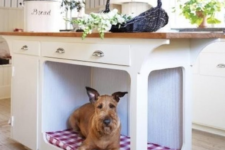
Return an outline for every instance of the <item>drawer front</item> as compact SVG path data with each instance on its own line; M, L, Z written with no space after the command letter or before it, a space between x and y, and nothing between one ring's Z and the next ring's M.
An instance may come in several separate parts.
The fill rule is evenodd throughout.
M200 74L204 75L208 75L219 76L225 77L225 54L213 53L202 53L200 56Z
M42 55L46 57L59 58L75 60L87 61L92 62L103 63L110 64L125 65L129 66L130 64L130 46L128 45L120 45L100 44L92 44L72 43L62 43L48 42L44 42L41 44L42 48ZM94 57L93 53L94 54L96 55Z
M39 56L40 54L40 46L39 42L31 41L20 41L16 40L18 41L13 41L12 44L13 50L16 54L17 53L28 55L34 55Z

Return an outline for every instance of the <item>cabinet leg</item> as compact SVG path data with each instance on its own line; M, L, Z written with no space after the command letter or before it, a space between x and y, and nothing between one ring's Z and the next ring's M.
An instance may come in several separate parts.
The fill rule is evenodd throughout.
M148 75L144 74L140 74L139 73L131 75L131 81L130 100L130 117L129 115L130 121L130 126L131 146L131 150L146 150L147 148L147 124L148 120L147 116L148 92L147 94L148 88Z

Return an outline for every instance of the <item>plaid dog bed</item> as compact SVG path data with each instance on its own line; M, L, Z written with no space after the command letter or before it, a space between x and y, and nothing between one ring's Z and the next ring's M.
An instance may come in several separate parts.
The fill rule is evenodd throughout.
M68 130L52 132L47 132L46 134L48 142L56 146L65 150L77 150L77 149L82 143L83 139L75 132L72 132L74 131L68 129ZM120 150L130 150L130 138L126 136L121 135L120 140ZM148 143L148 150L171 150L171 149L167 147L163 147L159 145L155 144Z

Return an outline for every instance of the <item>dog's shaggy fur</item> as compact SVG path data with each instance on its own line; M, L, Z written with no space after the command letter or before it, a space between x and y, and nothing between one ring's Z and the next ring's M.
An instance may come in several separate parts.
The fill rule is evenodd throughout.
M78 132L82 136L86 139L84 141L82 144L79 148L79 150L119 150L120 148L120 132L121 128L120 119L119 119L116 111L117 105L120 99L120 97L123 97L128 92L116 92L110 96L108 95L104 95L100 96L98 92L92 88L86 87L87 93L90 99L90 103L88 103L75 110L73 114L70 116L69 121L70 126L72 127L74 131Z

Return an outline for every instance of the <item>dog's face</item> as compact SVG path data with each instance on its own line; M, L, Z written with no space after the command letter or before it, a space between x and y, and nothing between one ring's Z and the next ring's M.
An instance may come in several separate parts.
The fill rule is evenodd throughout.
M116 92L111 95L112 96L106 95L104 95L100 96L98 92L95 90L87 87L87 92L91 102L94 105L95 109L95 113L93 119L94 122L92 122L98 131L99 132L102 134L109 134L118 128L119 128L120 124L120 121L117 115L116 109L117 107L117 105L120 99L120 97L123 97L128 92Z

